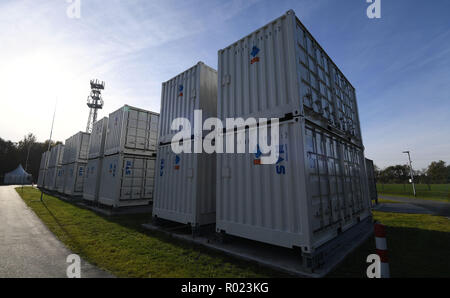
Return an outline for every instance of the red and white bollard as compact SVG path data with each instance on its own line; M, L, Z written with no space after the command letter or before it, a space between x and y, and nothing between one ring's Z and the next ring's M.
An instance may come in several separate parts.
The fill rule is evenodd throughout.
M386 228L383 224L375 223L375 231L376 249L376 253L380 258L381 263L380 266L380 272L381 278L389 278L390 276L387 251L388 252L387 248L386 235Z

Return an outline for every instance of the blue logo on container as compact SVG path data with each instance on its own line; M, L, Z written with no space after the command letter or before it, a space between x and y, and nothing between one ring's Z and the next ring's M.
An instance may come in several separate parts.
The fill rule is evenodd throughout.
M161 159L160 164L160 176L163 176L163 172L165 165L164 167L165 161L164 159Z
M127 161L126 164L125 173L126 175L130 175L131 173L131 169L130 169L132 165L131 161Z
M178 155L175 157L175 164L179 164L181 159L180 158Z
M260 51L260 49L258 47L254 46L253 46L251 54L252 57L256 57Z
M279 148L279 158L276 164L276 171L278 175L285 175L286 173L286 166L282 164L283 162L288 160L287 149L287 145L280 145Z
M262 156L262 153L260 149L259 145L257 145L257 150L256 150L257 152L255 154L255 158L258 159Z
M261 50L257 47L255 45L252 49L252 52L250 53L253 58L251 60L251 64L252 64L256 63L260 61L260 58L257 56L260 51Z

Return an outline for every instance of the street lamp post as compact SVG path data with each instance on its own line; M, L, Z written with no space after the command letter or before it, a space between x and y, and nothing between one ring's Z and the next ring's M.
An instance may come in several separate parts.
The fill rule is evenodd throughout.
M414 178L413 172L411 159L410 155L410 151L405 151L402 153L408 154L408 155L410 170L411 181L413 188L414 197L416 197L416 191L415 187Z

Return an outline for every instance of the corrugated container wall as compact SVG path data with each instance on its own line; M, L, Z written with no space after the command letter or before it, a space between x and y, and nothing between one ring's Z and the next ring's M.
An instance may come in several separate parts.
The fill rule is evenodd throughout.
M228 117L282 118L301 115L323 127L328 127L358 145L362 144L356 100L355 90L331 59L303 25L296 17L294 11L290 10L284 15L224 49L219 51L219 63L218 117L223 120Z
M89 143L90 139L90 134L83 132L79 132L66 140L64 153L63 154L63 164L68 164L76 162L85 162L88 158Z
M116 155L104 156L101 174L99 196L99 202L105 205L115 207L135 206L146 205L150 203L153 197L155 168L155 157L127 155L123 154L114 154Z
M64 188L64 194L71 196L81 196L83 193L83 186L84 178L85 174L86 162L82 163L78 162L63 165L63 171L65 175Z
M368 184L370 196L371 200L373 200L377 203L378 195L376 185L375 169L374 165L373 160L367 159L368 158L365 159L366 171L368 180Z
M90 201L98 201L98 196L100 185L101 174L103 158L96 158L94 159L89 159L87 164L86 169L84 180L83 191L83 199Z
M48 166L50 168L56 167L62 163L62 160L64 149L65 146L63 144L59 144L55 146L51 149L51 151Z
M309 253L337 235L370 215L367 184L364 168L364 158L362 149L320 127L306 123L305 118L297 117L292 120L284 122L280 125L280 133L279 158L277 163L272 165L262 165L257 162L258 158L257 154L217 154L217 222L217 231L289 248L302 247L303 251ZM248 144L248 134L245 142Z
M177 118L188 118L192 127L194 124L194 110L202 110L203 120L212 117L216 117L217 113L217 71L206 65L202 62L199 63L168 81L162 84L161 107L161 116L159 134L159 144L165 144L171 142L171 138L176 132L171 130L172 121Z
M111 155L119 153L142 155L151 155L156 151L158 130L159 114L126 105L125 106L114 112L109 115L109 119L105 147L105 155Z
M46 171L48 167L48 160L50 156L49 152L45 151L47 152L42 153L40 163L38 178L37 182L37 186L40 187L44 187L44 183L46 174Z
M46 171L44 183L44 188L48 190L53 190L55 186L56 178L56 167L48 167Z
M215 184L216 168L216 155L207 153L195 154L186 153L176 154L172 151L171 145L158 147L155 197L153 207L153 216L185 224L190 224L194 227L214 223L216 212Z
M108 117L104 117L93 124L93 128L91 134L90 140L89 147L88 159L92 159L100 157L102 157L104 153L105 141L107 131L108 123Z
M64 145L60 144L58 144L52 148L50 152L48 164L48 168L46 174L45 183L44 187L49 190L54 190L56 189L57 167L57 166L61 164L64 147Z
M39 170L44 170L48 168L48 163L50 155L50 152L48 151L46 151L42 153L41 157Z
M56 173L57 173L55 190L60 193L62 193L64 192L65 180L66 176L64 171L65 167L62 165L60 166L58 166L57 169Z

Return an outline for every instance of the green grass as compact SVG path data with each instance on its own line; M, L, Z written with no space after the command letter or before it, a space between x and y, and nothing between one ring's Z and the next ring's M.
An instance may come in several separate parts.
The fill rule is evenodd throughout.
M392 200L382 199L384 198L379 198L378 201L378 203L387 203L398 204L402 204L402 202Z
M18 188L18 192L26 203L58 238L71 250L93 264L119 277L289 277L283 274L252 263L238 260L199 246L176 240L164 234L143 229L140 224L151 221L150 215L140 215L113 217L103 217L89 210L81 208L45 194L44 204L39 200L40 194L38 190L27 187L23 192ZM388 226L388 244L392 277L450 277L450 219L428 215L414 215L374 212L375 219ZM346 259L329 277L364 277L367 266L365 262L367 256L375 251L374 238L370 237L364 244L351 254Z
M240 261L195 245L176 240L161 233L148 231L142 228L140 224L150 222L150 215L140 215L113 217L102 217L91 211L47 195L43 196L45 204L39 201L40 193L37 189L27 188L16 190L25 202L57 237L71 250L93 264L119 277L191 277L195 278L204 277L281 277L285 275L248 262Z
M428 278L433 277L450 278L450 220L444 217L428 215L422 215L390 213L373 211L374 219L387 226L387 239L388 253L391 277L405 277L410 278L423 277ZM348 256L340 266L327 277L364 277L368 264L365 263L367 256L375 252L375 242L373 236L360 247L355 252Z
M430 184L431 190L429 190L428 185L424 184L416 184L416 193L418 198L425 199L435 200L439 201L450 202L450 184ZM408 197L414 198L413 193L413 189L411 184L377 184L377 190L379 195L397 196Z

